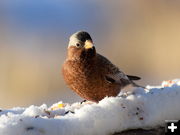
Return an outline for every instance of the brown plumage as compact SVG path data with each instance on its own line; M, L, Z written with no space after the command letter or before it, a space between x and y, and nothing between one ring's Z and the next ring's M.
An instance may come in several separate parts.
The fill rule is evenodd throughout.
M138 80L141 78L134 76L126 75L121 71L106 58L103 56L97 53L95 47L93 46L93 42L90 36L87 32L82 31L74 33L70 38L68 49L68 53L62 69L64 79L68 86L79 95L84 99L97 102L107 96L117 96L121 89L130 84L134 86L139 86L132 81L134 80Z

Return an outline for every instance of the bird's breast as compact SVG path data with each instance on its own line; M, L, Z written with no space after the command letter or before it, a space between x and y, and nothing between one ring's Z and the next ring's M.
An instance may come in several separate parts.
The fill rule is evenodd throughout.
M82 97L88 100L97 101L98 101L105 97L106 96L116 96L119 92L119 86L116 84L112 84L106 81L105 80L103 71L101 68L97 68L96 65L91 64L87 64L76 62L66 62L63 67L63 73L64 79L70 88L73 90Z
M89 65L85 63L83 63L76 61L77 62L71 61L67 61L63 66L63 75L66 82L70 85L75 88L76 87L82 87L80 88L88 87L88 85L91 85L94 81L92 80L96 79L97 81L97 75L95 73L94 67L93 65Z

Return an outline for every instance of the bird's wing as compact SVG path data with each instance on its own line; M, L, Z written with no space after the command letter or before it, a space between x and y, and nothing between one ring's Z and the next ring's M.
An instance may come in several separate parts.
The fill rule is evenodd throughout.
M128 77L121 71L120 71L118 67L117 67L113 64L106 58L103 56L99 54L97 54L98 64L99 62L102 69L100 70L104 72L103 73L105 77L106 80L111 83L117 83L121 84L125 82L129 82L128 83L130 82Z
M107 81L111 83L115 83L122 84L122 82L129 82L129 80L126 75L120 72L119 73L113 74L106 74L105 77Z

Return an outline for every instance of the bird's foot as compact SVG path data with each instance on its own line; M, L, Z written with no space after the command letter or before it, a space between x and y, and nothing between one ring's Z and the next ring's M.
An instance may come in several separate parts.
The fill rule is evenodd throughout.
M74 114L76 112L69 110L64 113L65 115L69 113L73 113Z
M88 100L84 100L79 103L82 104L86 102Z
M80 102L80 106L81 105L91 104L96 103L88 100L84 100Z

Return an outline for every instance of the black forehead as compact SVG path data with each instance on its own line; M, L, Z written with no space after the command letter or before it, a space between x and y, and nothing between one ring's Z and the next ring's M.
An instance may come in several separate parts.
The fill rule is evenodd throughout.
M78 32L76 35L77 39L83 42L85 42L87 40L92 40L91 37L87 32L81 31L82 32Z

